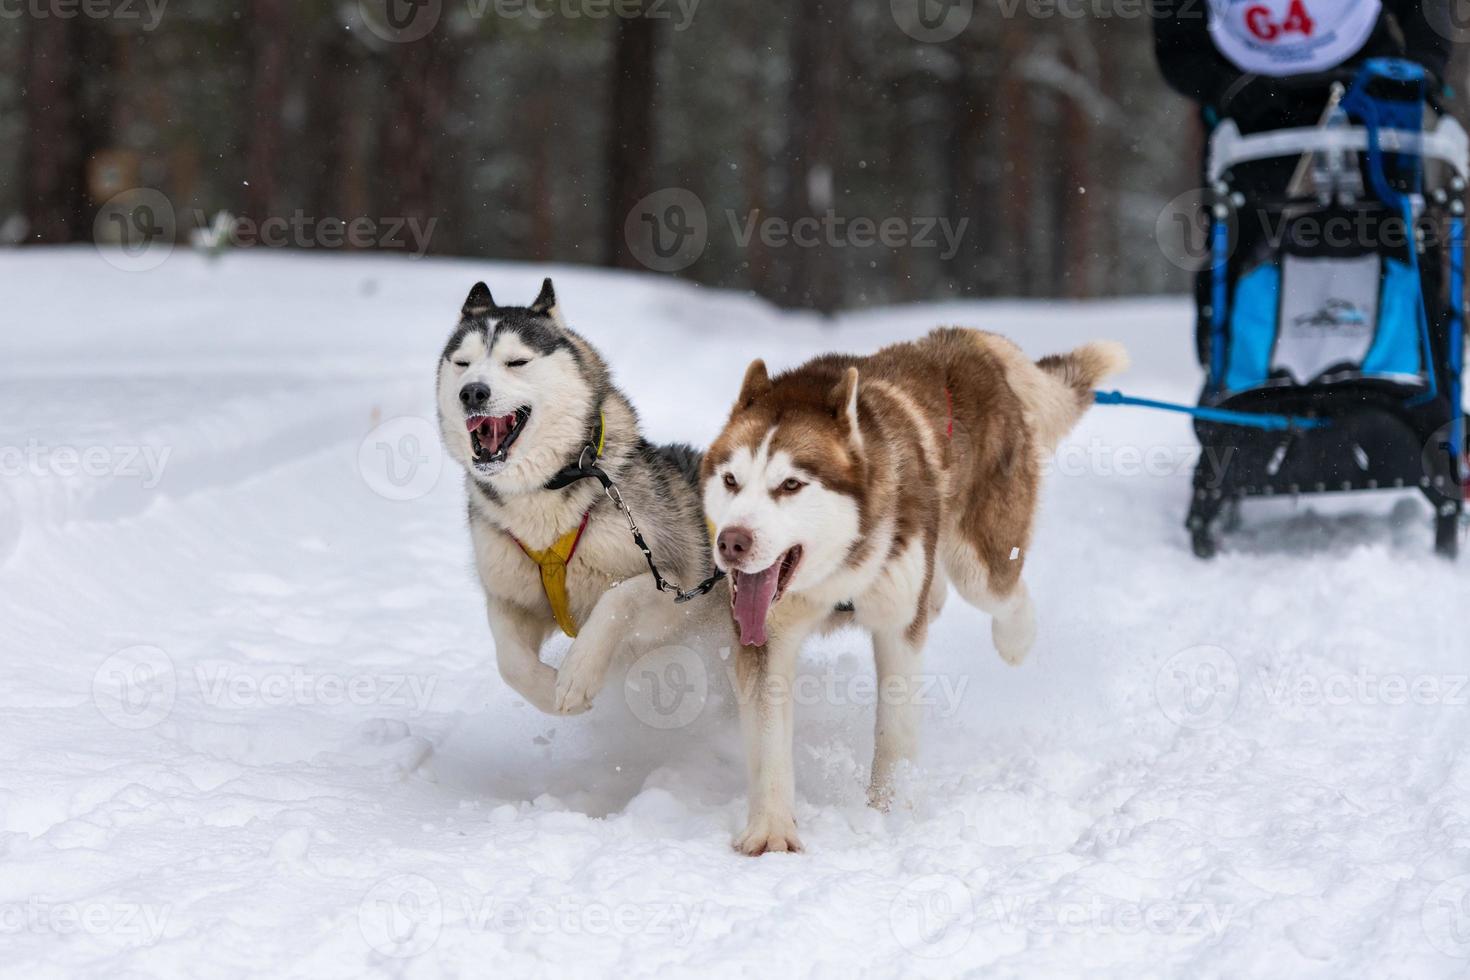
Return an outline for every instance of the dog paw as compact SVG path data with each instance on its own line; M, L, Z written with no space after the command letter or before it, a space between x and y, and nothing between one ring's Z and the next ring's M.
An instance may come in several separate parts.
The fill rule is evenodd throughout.
M1003 630L993 629L993 639L996 647L1002 659L1010 666L1019 666L1026 658L1034 642L1034 635L1029 639L1003 635Z
M605 665L594 662L597 658L586 656L577 656L575 649L558 670L554 704L557 713L565 715L580 714L590 709L594 698L601 688L605 678Z
M1004 661L1010 665L1016 666L1023 662L1033 647L1037 637L1037 626L1034 607L1028 598L1010 617L994 619L992 623L992 638L997 650Z
M736 850L748 856L758 856L771 852L783 852L800 853L804 848L797 835L794 817L787 815L763 815L752 818L743 832L734 840L733 845Z

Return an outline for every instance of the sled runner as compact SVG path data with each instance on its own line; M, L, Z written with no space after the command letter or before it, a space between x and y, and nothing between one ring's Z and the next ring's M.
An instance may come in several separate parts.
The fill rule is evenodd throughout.
M1465 197L1470 161L1466 134L1457 122L1428 103L1425 71L1407 61L1375 59L1354 76L1303 81L1333 90L1320 126L1242 136L1232 121L1221 122L1211 136L1207 169L1211 192L1208 262L1197 281L1199 359L1206 372L1195 429L1202 448L1187 523L1196 555L1208 558L1216 552L1219 520L1244 498L1408 487L1421 489L1435 507L1437 551L1454 557L1465 500L1466 438L1463 412ZM1246 424L1204 416L1248 412ZM1253 415L1289 425L1249 425Z

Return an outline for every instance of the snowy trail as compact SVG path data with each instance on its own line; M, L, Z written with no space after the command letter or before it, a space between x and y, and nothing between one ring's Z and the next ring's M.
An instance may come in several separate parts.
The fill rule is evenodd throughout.
M541 976L704 974L927 975L1462 976L1470 966L1470 577L1431 555L1427 508L1410 496L1257 506L1217 563L1196 563L1180 529L1193 443L1184 420L1115 407L1092 412L1058 455L1029 569L1043 632L1031 661L1011 670L992 651L986 618L952 598L931 636L923 763L907 780L911 805L881 816L862 805L872 721L871 661L857 635L830 637L806 651L797 717L798 815L809 854L744 860L727 846L744 813L742 764L722 664L707 664L707 683L654 662L610 682L590 715L560 720L535 713L500 682L463 531L461 483L433 442L431 371L460 299L477 277L505 301L532 296L546 269L466 263L232 254L214 266L180 253L153 274L121 274L87 251L32 251L0 257L0 281L12 303L0 332L0 709L0 974L18 975ZM953 304L864 312L829 326L743 298L650 278L553 269L570 320L604 350L655 439L709 440L752 355L781 367L833 346L863 350L952 321L1004 331L1037 355L1101 335L1125 341L1139 363L1123 386L1159 397L1188 398L1195 384L1185 303ZM652 713L643 683L695 685L663 689Z

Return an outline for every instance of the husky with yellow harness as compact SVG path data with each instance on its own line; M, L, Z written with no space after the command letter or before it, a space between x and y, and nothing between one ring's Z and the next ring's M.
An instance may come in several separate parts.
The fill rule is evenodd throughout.
M684 583L706 578L712 571L711 548L697 487L700 454L687 446L654 446L641 436L637 415L627 398L613 385L605 361L587 341L567 327L549 278L530 307L499 307L483 282L472 289L438 365L438 404L443 443L467 471L468 513L477 571L483 586L499 669L506 682L541 711L557 713L557 672L538 657L543 643L558 630L574 638L615 584L629 583L601 617L614 632L636 614L636 604L671 606L673 601L636 579L651 580L644 555L629 533L628 525L597 479L586 478L592 468L614 481L629 509L645 522L646 541L664 574ZM585 710L585 702L560 707L565 714Z

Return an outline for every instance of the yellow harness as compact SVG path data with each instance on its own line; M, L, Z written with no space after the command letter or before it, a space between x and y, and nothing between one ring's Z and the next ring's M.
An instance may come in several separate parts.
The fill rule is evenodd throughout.
M538 550L527 548L515 535L510 535L526 556L538 565L543 589L555 620L565 634L573 638L577 637L578 626L571 612L570 599L566 584L568 568L589 521L591 507L584 514L578 527L561 536L549 548ZM605 441L605 420L600 413L597 458L601 458Z

